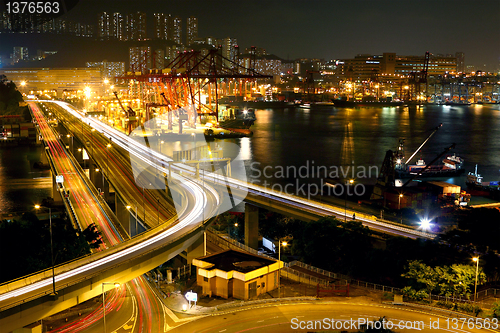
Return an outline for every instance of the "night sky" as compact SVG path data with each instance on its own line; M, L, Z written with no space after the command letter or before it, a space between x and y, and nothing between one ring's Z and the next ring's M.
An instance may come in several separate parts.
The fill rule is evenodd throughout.
M384 52L395 52L401 55L424 55L427 50L433 53L445 53L465 52L466 64L473 64L484 69L497 70L500 66L500 0L312 0L255 0L251 1L231 0L110 0L81 0L79 4L66 15L68 19L97 25L97 13L103 11L127 13L141 11L148 13L147 24L152 36L153 14L158 11L183 18L183 39L185 39L185 20L191 15L199 18L199 37L212 36L218 38L230 37L237 38L239 46L243 48L254 45L285 59L292 59L304 57L330 59L351 58L358 54L380 54Z

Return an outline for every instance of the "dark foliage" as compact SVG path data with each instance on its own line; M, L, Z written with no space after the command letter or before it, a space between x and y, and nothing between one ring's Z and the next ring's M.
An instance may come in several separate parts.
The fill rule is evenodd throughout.
M25 213L19 221L8 222L3 220L0 225L0 253L2 253L0 260L0 267L4 267L0 271L0 283L8 281L51 267L51 259L50 236L49 220L40 221L34 213ZM59 218L52 218L53 244L55 265L65 262L90 253L91 247L89 243L95 244L94 241L100 234L94 230L86 230L79 234L66 220Z
M10 115L17 114L21 115L24 109L19 107L19 102L23 101L22 95L17 89L16 85L11 81L7 81L6 76L0 75L0 115Z

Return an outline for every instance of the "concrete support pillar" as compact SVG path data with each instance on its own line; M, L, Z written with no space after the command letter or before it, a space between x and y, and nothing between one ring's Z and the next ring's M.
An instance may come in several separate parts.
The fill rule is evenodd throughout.
M107 179L103 177L103 186L101 189L102 196L105 201L108 201L110 197L110 193L109 188L110 190L110 185Z
M56 181L54 174L51 178L52 178L52 197L55 203L62 203L61 191L60 193L59 188L59 187ZM52 174L52 171L51 172Z
M83 155L84 147L80 145L79 145L75 142L74 146L74 150L72 152L73 155L80 165L83 165Z
M189 247L186 249L187 257L187 262L188 264L192 264L192 260L196 258L204 256L205 252L204 253L205 247L203 234L198 240Z
M124 204L117 194L116 196L115 194L115 214L121 224L127 233L130 234L130 229L132 217L131 219L131 212L126 208L126 204Z
M249 204L245 204L245 245L246 245L254 249L258 249L258 231L259 225L258 227L259 217L259 211L258 207Z
M89 174L91 182L95 185L94 186L102 191L104 190L104 184L105 182L102 171L98 166L93 163L91 163L89 170Z

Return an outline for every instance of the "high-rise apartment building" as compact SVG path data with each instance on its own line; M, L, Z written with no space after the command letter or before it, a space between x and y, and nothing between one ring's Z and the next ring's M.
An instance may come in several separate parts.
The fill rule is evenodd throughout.
M106 12L103 12L98 14L98 38L101 40L105 40L109 39L112 35L112 22L110 14Z
M145 46L140 47L129 47L129 68L131 72L144 72L147 70L151 69L151 64L152 56L151 47Z
M26 47L14 47L13 50L12 58L12 62L15 63L19 62L21 60L29 60L28 53L28 48Z
M187 19L186 40L186 45L190 45L194 43L198 36L198 19L195 17L190 17Z
M131 13L126 16L126 31L125 35L127 40L146 40L146 14L142 12L137 12L135 13Z
M153 59L152 68L155 69L161 69L165 68L165 51L162 49L158 49L153 52Z
M182 45L175 45L171 46L167 46L166 49L165 55L166 61L166 65L167 65L175 59L178 55L186 50L186 48Z
M114 78L123 75L125 72L125 62L109 62L105 60L101 62L87 62L86 65L87 68L96 68L100 69L102 78L106 78L113 82L114 82Z
M114 39L123 41L124 39L125 41L124 28L123 17L121 13L117 12L116 11L113 15L112 36Z
M235 38L231 38L227 37L222 40L222 56L226 58L226 60L224 60L224 65L228 67L233 67L231 63L232 62L237 62L237 59L235 59L236 53L235 47L237 44L237 39Z
M464 52L457 52L456 51L455 56L457 60L457 72L465 73L465 65Z
M168 40L171 40L178 44L182 44L182 20L178 17L169 17L169 18L167 22L168 24L167 31L169 34L167 37Z
M165 14L161 13L154 13L154 24L155 38L158 39L165 40L166 38L166 31L167 33L166 24L166 19Z

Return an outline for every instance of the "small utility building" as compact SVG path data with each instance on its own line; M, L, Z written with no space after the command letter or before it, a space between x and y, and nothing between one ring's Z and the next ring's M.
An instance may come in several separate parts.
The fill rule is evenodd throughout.
M282 266L282 262L240 251L230 249L215 254L193 259L193 263L197 268L197 284L202 287L202 291L203 295L214 296L218 296L226 299L232 297L239 299L249 299L272 290L278 287L278 270Z

